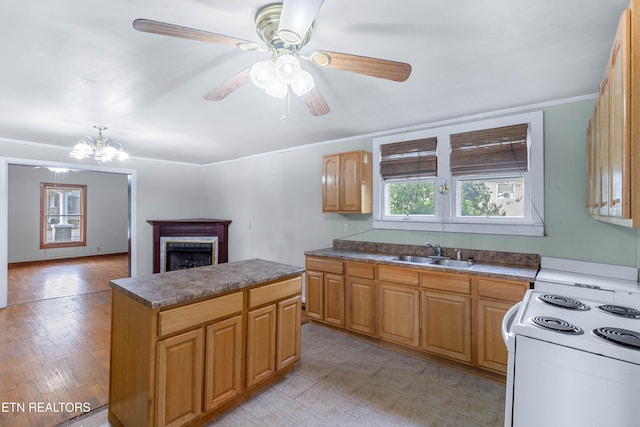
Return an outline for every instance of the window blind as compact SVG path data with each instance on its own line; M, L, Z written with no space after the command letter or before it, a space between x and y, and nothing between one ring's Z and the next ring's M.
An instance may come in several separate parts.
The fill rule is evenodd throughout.
M436 137L380 145L381 157L380 172L383 179L395 178L418 177L429 177L437 175L437 158L436 153L437 141Z
M450 135L451 149L451 171L454 176L468 174L495 172L524 172L528 170L528 147L527 143L528 123Z

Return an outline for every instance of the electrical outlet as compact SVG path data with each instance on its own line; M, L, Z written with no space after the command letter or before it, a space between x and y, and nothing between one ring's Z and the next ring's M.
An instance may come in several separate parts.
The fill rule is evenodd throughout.
M343 231L344 233L348 233L349 231L349 225L348 223L344 223L343 226Z
M96 250L98 251L96 252L100 252L101 251L101 247L99 245Z

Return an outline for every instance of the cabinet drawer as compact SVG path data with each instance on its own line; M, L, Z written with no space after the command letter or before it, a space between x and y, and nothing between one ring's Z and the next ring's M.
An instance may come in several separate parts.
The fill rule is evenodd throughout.
M352 262L346 262L345 264L346 276L358 277L368 279L375 279L375 265L373 264L362 263Z
M384 266L378 266L378 275L379 281L393 283L397 283L415 286L419 286L420 276L419 271L405 268L399 268Z
M529 287L529 284L524 282L508 281L493 279L478 278L478 295L481 297L513 302L517 302L521 301L526 291Z
M344 272L343 261L339 260L324 258L314 258L306 257L306 269L311 270L332 273L342 275Z
M421 273L421 283L423 288L466 294L471 294L471 278L463 275L447 274Z
M235 292L235 293L222 296L176 308L160 312L158 322L158 331L159 337L161 337L208 322L242 311L243 299L242 292Z
M272 302L301 293L302 287L302 281L300 276L249 290L249 308L255 307Z

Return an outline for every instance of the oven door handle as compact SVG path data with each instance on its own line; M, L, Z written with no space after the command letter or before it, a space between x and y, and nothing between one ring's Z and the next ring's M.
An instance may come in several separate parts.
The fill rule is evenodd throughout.
M507 343L513 334L510 332L511 326L520 307L523 302L518 302L508 310L504 317L503 317L501 330L503 339L505 346L509 346Z

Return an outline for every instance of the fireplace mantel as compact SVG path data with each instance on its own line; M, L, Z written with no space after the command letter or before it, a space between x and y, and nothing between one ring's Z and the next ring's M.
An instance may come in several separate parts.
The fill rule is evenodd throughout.
M228 227L232 220L204 218L196 218L194 219L149 220L147 222L153 226L153 272L158 274L161 270L160 263L161 237L201 236L216 236L218 248L217 259L218 263L224 263L228 262Z

